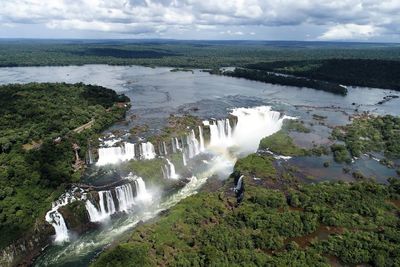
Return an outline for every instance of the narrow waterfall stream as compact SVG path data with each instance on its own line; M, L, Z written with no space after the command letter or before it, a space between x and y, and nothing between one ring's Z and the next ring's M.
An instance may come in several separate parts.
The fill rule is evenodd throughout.
M179 177L180 176L176 173L175 166L168 158L166 158L167 164L165 164L163 169L162 169L164 176L165 179L178 179Z

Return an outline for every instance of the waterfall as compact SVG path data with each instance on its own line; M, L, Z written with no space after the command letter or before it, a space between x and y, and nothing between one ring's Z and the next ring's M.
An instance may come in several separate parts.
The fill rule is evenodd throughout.
M232 127L231 127L229 119L226 119L222 120L212 121L209 123L210 131L210 146L228 146L232 145Z
M143 202L150 202L152 199L151 194L148 193L146 189L145 183L141 177L139 177L134 181L136 188L136 193L137 191L136 199Z
M52 209L45 214L45 220L53 226L55 230L55 242L58 243L69 242L69 235L66 223L61 213L58 211L60 207L62 207L77 200L83 200L87 197L84 193L83 189L76 187L69 191L61 195L59 199L52 203ZM79 197L75 197L75 193L79 190Z
M118 203L119 211L128 211L134 204L134 196L132 186L129 182L128 184L123 185L115 188L116 196Z
M164 167L163 170L164 178L171 179L178 179L179 177L176 173L174 164L168 159L166 159L167 163Z
M100 148L98 152L99 153L99 157L98 161L95 165L101 166L109 164L114 164L118 163L122 161L130 160L135 158L135 144L133 144L125 142L122 146L114 147L110 147Z
M187 150L183 150L182 154L183 164L185 166L187 166L186 151Z
M293 119L292 117L282 116L279 112L271 110L271 107L265 106L259 106L261 107L247 108L238 108L233 110L231 114L237 117L238 121L232 134L232 140L234 144L239 147L239 152L244 153L252 153L257 150L260 140L264 137L269 136L280 130L284 119Z
M135 179L134 184L136 188L136 198L134 195L132 183L128 183L120 186L114 187L116 188L112 190L100 191L98 192L99 200L98 209L90 200L86 200L85 206L89 216L90 222L99 222L104 221L110 218L114 214L118 212L127 212L133 208L138 202L142 203L146 203L150 202L152 198L150 194L147 192L144 181L141 177L134 176L130 179ZM115 193L116 199L116 203L114 201L112 191L116 192ZM118 207L117 210L115 203Z
M105 214L106 217L108 217L112 214L115 213L115 206L111 191L107 191L109 190L105 191L100 191L99 194L100 212L101 214Z
M235 185L234 191L236 196L237 202L237 204L239 204L243 201L244 197L244 190L243 175L241 175L237 182L236 187Z
M89 215L89 220L92 222L99 222L105 219L106 217L105 215L100 213L98 210L93 204L90 200L87 200L85 204L86 209Z
M179 143L178 138L174 137L176 138L174 138L176 147L177 150L181 150L182 149Z
M88 152L89 160L89 164L93 164L94 160L93 162L93 157L91 149L90 148Z
M176 152L181 150L181 147L179 143L178 138L174 137L175 138L171 138L171 142L172 152L174 153L178 153Z
M198 140L197 141L193 128L189 134L190 135L187 135L188 153L188 157L191 158L192 158L200 153L199 143Z
M67 227L64 219L62 215L58 211L58 207L54 208L46 214L46 221L52 225L54 227L56 235L55 236L55 242L58 243L68 242L69 240L69 235Z
M168 179L169 177L169 175L168 170L169 172L167 165L165 165L161 167L162 172L163 176L164 179Z
M164 155L167 155L168 154L166 144L164 140L163 143Z
M148 142L144 143L141 143L141 147L140 145L141 151L141 157L144 159L154 159L155 157L156 156L154 147L152 143Z
M135 144L125 142L124 144L125 158L124 160L130 160L135 158Z
M232 137L232 127L231 127L229 119L226 119L225 122L226 131L226 135L229 141Z
M237 183L234 189L235 192L240 192L242 188L243 182L243 175L241 175L237 182Z
M198 126L199 132L200 146L200 150L202 153L205 149L204 142L203 130L201 126Z
M171 138L171 142L172 152L175 153L177 152L177 148L175 143L174 138Z
M107 190L108 191L100 191L98 192L99 200L99 205L100 209L99 210L92 204L90 200L87 200L85 205L87 210L89 214L90 221L93 222L97 222L105 220L109 218L110 218L110 216L116 212L116 210L114 202L111 191Z

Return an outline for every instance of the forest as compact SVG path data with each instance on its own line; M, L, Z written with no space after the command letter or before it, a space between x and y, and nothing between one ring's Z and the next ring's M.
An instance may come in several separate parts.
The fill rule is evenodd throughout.
M315 60L338 58L359 59L400 60L400 46L395 44L312 42L254 41L189 41L167 40L26 40L0 40L0 67L21 66L43 66L97 64L158 66L167 66L179 68L205 68L209 69L234 66L240 67L257 62Z
M283 75L279 75L262 70L249 69L241 68L235 68L235 71L226 71L222 74L231 77L243 78L251 80L259 81L272 84L276 84L289 86L304 87L312 88L317 90L321 90L341 95L346 95L347 91L346 87L341 86L341 85L329 82L318 80L313 80L305 78Z
M346 85L391 89L400 90L400 79L398 74L400 71L400 62L392 60L355 59L351 59L333 58L335 59L319 60L293 61L284 61L268 62L252 64L247 65L246 68L292 75Z
M348 183L342 182L330 182L300 186L287 189L274 190L255 185L252 179L245 177L245 200L238 206L231 190L233 179L229 180L225 188L213 193L200 193L184 200L170 210L156 222L139 226L126 241L101 254L99 258L92 266L154 266L158 265L179 266L228 266L232 265L243 266L288 266L295 262L299 266L328 266L336 262L349 265L358 264L369 264L379 266L396 266L400 265L399 244L399 207L395 205L400 197L400 185L398 180L390 180L389 185L380 185L373 182ZM269 179L269 175L261 179Z
M333 138L340 141L343 141L345 145L341 145L341 150L348 150L348 154L354 157L359 157L361 154L369 152L383 152L385 156L391 159L396 159L400 158L400 118L389 115L379 117L371 116L364 116L354 119L352 123L344 126L336 127L332 134Z
M51 83L30 83L24 85L20 84L0 85L0 232L8 234L0 238L0 249L23 235L29 233L37 221L43 220L45 212L51 207L51 202L61 194L67 184L79 181L82 170L76 170L72 167L74 160L73 144L80 146L79 157L84 161L88 143L88 139L124 116L127 107L115 104L121 102L128 103L130 99L123 95L118 95L112 90L97 86L79 84ZM90 128L80 132L73 130L89 121L93 121Z

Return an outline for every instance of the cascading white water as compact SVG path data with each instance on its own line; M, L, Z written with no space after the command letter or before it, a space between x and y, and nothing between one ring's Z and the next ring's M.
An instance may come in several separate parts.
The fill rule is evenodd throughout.
M186 166L187 166L187 158L186 154L187 154L185 149L183 149L182 154L183 165Z
M175 153L177 152L177 149L174 138L171 138L171 142L172 152Z
M188 153L188 157L191 158L192 158L200 153L200 147L199 142L196 138L194 130L192 129L188 136L187 134Z
M89 145L88 154L89 160L89 164L93 164L94 160L93 162L93 157L92 152L90 147Z
M130 160L135 158L135 144L125 142L123 145L124 146L99 148L98 153L99 153L99 157L98 161L95 165L101 166L109 164L114 164L118 163L122 161Z
M141 143L141 147L140 145L141 151L141 155L142 159L154 159L156 156L155 150L153 144L149 142L145 142L147 143Z
M55 242L58 243L68 242L69 240L69 235L67 227L65 221L63 217L58 211L57 209L46 214L46 221L48 222L54 227L56 235L55 236Z
M167 147L165 141L163 141L163 145L164 155L167 155L168 154L167 149Z
M54 227L56 235L55 236L55 242L58 243L68 242L69 240L69 235L67 227L65 221L63 217L58 211L58 206L54 207L53 208L53 209L46 213L46 218L45 216L46 221L52 225Z
M87 200L85 205L87 210L89 214L89 218L91 222L98 222L106 220L110 218L110 216L116 212L116 210L114 202L111 191L107 190L105 191L100 191L98 192L99 200L99 205L100 209L98 209L92 204L90 200Z
M116 197L118 201L119 211L127 211L135 204L133 191L132 186L129 182L128 184L123 185L115 188L116 196Z
M200 147L200 152L203 152L205 149L204 141L203 130L201 126L198 126L199 134L199 139L200 143L199 141Z
M108 220L111 216L117 212L128 212L133 206L139 202L142 203L149 203L152 199L151 195L147 192L144 181L141 177L133 176L129 175L128 178L131 179L135 179L134 182L136 189L136 197L134 196L132 184L128 183L117 187L113 190L115 193L116 199L118 206L118 211L116 208L111 190L101 191L98 192L99 200L99 208L96 207L90 200L86 200L85 206L89 216L90 222L100 222Z
M226 134L227 138L229 141L232 137L232 127L231 127L229 119L227 119L225 120Z
M146 188L145 183L141 177L139 177L134 181L136 188L136 194L137 192L136 199L138 200L146 203L151 202L152 198L151 194L147 192Z
M66 223L62 215L58 210L59 208L64 206L77 200L84 200L86 197L83 190L75 186L71 191L65 193L56 201L52 203L52 209L46 213L45 217L46 221L52 225L55 230L55 242L58 243L69 242L69 235ZM79 191L79 196L77 199L74 194Z
M89 220L92 222L98 222L102 221L107 217L103 215L105 214L101 214L99 211L90 200L87 200L85 204L86 209L89 215Z
M229 119L224 119L226 120L222 120L212 121L208 124L210 128L210 146L224 146L224 147L232 145L232 127L231 127Z
M166 170L163 170L164 173L164 177L168 179L178 179L179 177L176 173L175 167L173 163L168 159L166 159L167 163L164 168Z
M100 212L101 214L105 214L106 217L108 217L113 214L115 213L115 206L111 191L107 191L109 190L105 191L100 191L99 194Z
M231 114L237 117L238 121L232 134L233 144L239 148L239 152L244 153L251 153L256 151L259 145L260 140L264 137L269 136L280 130L284 119L293 119L292 117L282 116L279 112L271 110L271 107L265 106L250 108L238 108L233 110Z
M179 143L178 138L175 137L174 139L177 151L178 150L182 150L182 148Z
M243 184L243 175L241 175L237 182L237 183L234 189L235 192L239 192L242 188Z

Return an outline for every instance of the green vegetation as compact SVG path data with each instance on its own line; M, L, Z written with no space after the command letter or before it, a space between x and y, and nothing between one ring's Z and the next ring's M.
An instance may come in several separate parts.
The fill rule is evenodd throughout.
M64 40L2 40L0 44L0 67L21 66L69 65L96 64L127 65L170 66L176 68L198 68L211 69L234 66L238 67L257 62L316 60L338 58L363 59L375 59L396 60L400 59L400 45L392 44L341 43L297 42L242 41L188 41L166 40L149 41L121 40L100 41L96 40L91 41L87 40L82 41ZM373 73L369 78L384 74L380 70Z
M147 160L138 161L136 160L132 160L128 162L123 164L121 167L127 171L132 171L137 175L146 179L146 184L156 185L162 183L164 179L163 178L162 169L161 169L165 164L165 160L161 158L155 158L157 159Z
M329 151L327 147L323 146L315 146L310 149L304 149L297 146L293 141L289 134L291 132L311 133L311 131L309 128L305 127L303 122L297 120L287 119L283 122L281 130L274 134L264 138L260 141L259 150L268 150L276 154L286 156L307 156L314 155L319 156L324 155L328 155Z
M259 63L247 66L248 68L287 74L304 77L311 79L322 80L341 84L391 89L400 90L400 79L398 74L400 70L400 62L391 60L368 60L359 58L357 59L343 59L337 58L335 59L324 60L290 61L286 61Z
M294 143L292 139L289 135L290 132L296 132L309 133L311 129L305 127L303 123L297 120L289 119L285 119L283 123L281 130L269 136L265 137L260 141L259 148L261 150L268 150L276 154L286 156L300 156L305 155L309 152L307 150L300 148L296 145Z
M95 262L92 266L94 267L98 266L119 267L134 267L141 266L145 267L149 266L153 266L154 264L153 260L147 256L148 254L149 248L144 245L143 246L136 244L135 245L129 244L119 244L114 250L109 253L101 255L98 262Z
M174 72L189 72L193 73L195 72L191 69L185 68L175 68L169 71Z
M268 150L276 154L286 156L301 156L306 154L308 152L304 149L300 148L294 144L292 139L288 134L281 130L274 134L264 138L260 141L259 149L264 150Z
M0 233L8 233L0 239L0 249L32 230L36 220L44 220L44 212L51 207L50 203L59 196L68 183L79 181L83 165L82 161L76 161L72 144L77 144L79 148L78 154L81 160L85 158L88 139L122 117L126 109L125 104L116 104L116 102L126 102L130 100L124 96L119 96L112 90L97 86L79 84L51 83L32 83L24 85L17 84L0 86L0 224ZM87 122L92 121L89 127L81 131L73 131Z
M276 84L289 86L304 87L312 88L317 90L321 90L337 94L343 95L347 95L347 89L341 85L329 82L318 80L314 80L306 78L275 74L267 71L254 69L236 68L234 71L227 71L223 72L223 75L234 77L243 78L272 84Z
M244 158L238 160L235 165L235 169L246 175L250 177L273 177L276 175L276 170L273 166L274 158L271 156L261 155L255 154L251 154Z
M233 187L231 179L222 191L211 193L199 193L180 202L156 222L139 226L132 234L128 241L105 252L93 265L97 267L106 266L129 266L134 263L141 266L165 265L170 266L289 266L295 264L299 266L329 266L329 257L334 257L346 264L369 264L383 266L397 266L400 262L400 256L398 252L400 248L398 226L400 221L397 215L399 208L387 201L400 198L399 181L394 180L387 186L370 182L348 183L340 182L301 186L297 189L293 188L286 194L279 190L273 190L253 185L252 180L245 178L246 187L245 198L239 206L234 206L235 200L228 188ZM134 259L131 256L141 254Z
M344 126L335 128L332 134L333 138L344 142L351 155L357 157L364 153L376 151L377 152L384 152L385 156L389 158L400 158L400 118L389 115L381 117L366 116L355 118L351 124Z
M305 126L303 122L298 120L292 119L289 119L285 120L282 126L282 130L288 132L292 131L296 132L309 133L311 132L311 130Z
M350 164L352 160L351 156L346 147L346 146L339 144L335 144L331 146L331 151L333 152L334 160L339 163L345 163Z

